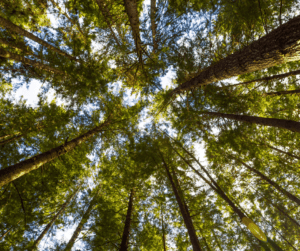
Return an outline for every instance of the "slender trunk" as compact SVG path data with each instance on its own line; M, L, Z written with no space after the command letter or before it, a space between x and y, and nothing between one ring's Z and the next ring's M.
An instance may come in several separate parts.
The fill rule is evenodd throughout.
M50 150L18 163L0 170L0 187L30 172L51 161L64 154L69 152L79 145L87 140L96 134L101 131L101 129L110 123L107 121L89 131L76 138L57 147Z
M20 55L6 51L0 48L0 57L11 59L18 62L22 62L23 64L30 65L41 70L45 70L46 71L51 72L62 75L65 74L65 73L57 69L33 60L29 59L26 58Z
M15 136L20 133L15 133L17 134L12 134L1 136L0 135L0 140L2 140L8 137Z
M111 19L110 11L109 11L107 7L104 3L103 0L95 0L104 18L104 19L108 26L114 39L119 47L121 47L121 44L120 44L118 39L115 33L112 28Z
M43 231L40 235L36 240L31 248L31 250L35 250L39 244L40 242L47 233L50 228L51 228L55 221L65 210L68 205L74 197L80 188L82 186L80 185L75 191L61 207L61 208L53 218L47 225Z
M0 26L1 26L14 32L20 35L25 36L30 39L34 41L55 52L72 60L74 60L78 62L80 62L80 61L66 53L55 47L51 45L47 42L41 39L29 32L18 26L14 24L8 20L2 17L0 17Z
M295 70L297 71L291 71L287 73L274 75L272 76L262 78L253 80L240 83L226 86L220 88L225 88L234 86L245 85L250 84L256 82L260 82L274 80L278 80L291 76L295 76L300 74L300 70Z
M286 129L295 132L300 132L300 122L298 122L291 120L280 119L272 118L266 118L254 116L244 115L227 114L223 113L215 112L202 112L202 114L205 114L217 117L225 118L244 122L257 124L266 126L270 126L280 128Z
M192 246L194 251L200 251L202 250L192 222L192 220L189 214L188 209L185 204L184 202L184 198L181 198L181 197L177 189L170 172L168 167L164 159L162 153L161 156L167 175L168 178L170 182L174 193L178 204L185 224L188 231L188 232Z
M38 59L43 60L42 58L35 54L33 52L30 48L29 46L24 46L22 47L21 45L15 44L11 42L5 40L1 38L0 39L0 43L8 46L9 47L16 49L23 52L25 54L29 56L33 56L37 58Z
M300 93L300 89L295 89L297 90L280 91L276 92L271 92L263 94L265 96L274 96L287 95L298 94Z
M132 28L132 32L136 47L137 54L139 59L140 63L142 63L142 48L140 35L139 28L139 17L137 9L137 0L123 0L124 2L125 10L128 16L131 28Z
M251 167L247 164L241 160L237 158L232 155L229 155L239 162L249 170L256 174L257 175L261 178L266 181L271 185L277 190L288 197L289 199L293 201L299 205L300 205L300 199L295 196L287 191L269 178L256 169Z
M299 60L300 55L299 50L300 52L300 31L299 27L300 23L300 16L297 16L256 41L255 41L249 45L201 71L197 76L175 88L170 94L171 97L179 93L207 84L243 74L252 72L270 67L287 62Z
M239 216L241 220L246 216L229 198L223 191L221 188L214 180L204 167L197 161L197 162L200 167L206 174L209 177L210 181L207 179L197 170L174 148L173 149L177 154L192 170L208 184L212 189L228 203L235 213Z
M213 229L212 228L212 232L218 247L219 247L220 251L223 251L223 249L218 239L218 238L215 233Z
M291 158L295 158L299 160L300 160L300 157L292 154L288 152L281 150L270 145L266 143L260 142L260 144L264 145L274 150L287 155L288 156L293 157Z
M133 203L134 189L131 189L130 196L128 204L127 213L124 228L122 239L122 240L119 251L127 251L128 249L128 244L130 231L130 227L132 219L131 218L133 207Z
M162 238L164 251L168 250L167 249L166 246L165 233L164 222L163 215L162 204L161 206L161 210L162 224L161 222L162 226L162 234L163 234Z
M72 248L82 229L85 223L88 221L90 214L94 207L96 202L96 200L100 191L100 187L99 187L97 192L90 203L88 208L85 212L81 220L73 234L67 245L65 249L65 251L71 251Z
M13 226L9 228L0 238L1 241L13 228Z
M156 14L156 0L151 0L151 28L152 32L153 48L153 53L155 53L158 47L158 45L156 39L156 26L157 28L155 20Z
M199 227L200 232L203 239L207 248L207 250L212 251L209 245L208 244L206 239L201 228Z
M297 227L300 229L300 224L288 214L282 209L278 206L274 204L271 202L274 207L286 217Z
M0 142L0 146L3 145L4 145L17 139L23 137L22 133L21 135L18 135L6 140L4 140Z

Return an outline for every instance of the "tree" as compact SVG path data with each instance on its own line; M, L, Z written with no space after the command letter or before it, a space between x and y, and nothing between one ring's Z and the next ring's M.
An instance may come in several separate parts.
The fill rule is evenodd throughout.
M245 0L241 1L211 0L168 1L158 0L145 1L129 0L118 1L106 0L67 1L55 0L1 0L0 6L0 251L29 249L58 250L126 250L130 251L193 250L299 250L300 195L299 174L300 143L299 126L300 111L299 100L299 21L299 0ZM30 87L30 95L40 91L34 102L28 97L25 87ZM72 237L65 238L71 228ZM16 91L25 96L16 98Z

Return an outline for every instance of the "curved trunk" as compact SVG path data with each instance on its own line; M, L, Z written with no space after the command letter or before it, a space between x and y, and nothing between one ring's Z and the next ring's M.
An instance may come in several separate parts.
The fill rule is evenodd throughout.
M197 87L243 74L249 73L292 61L300 60L300 28L299 30L300 23L300 16L297 16L256 41L255 41L249 45L201 71L197 76L175 88L169 95L173 96L184 91L190 90Z
M134 190L133 188L131 191L129 200L128 205L126 217L123 233L122 240L119 251L127 251L128 249L128 243L130 231L131 220L132 220L131 218L133 206L133 202Z
M91 212L95 205L96 201L97 198L100 190L100 188L99 188L97 193L93 198L89 205L88 209L85 212L81 220L73 234L67 245L65 249L65 251L71 251L72 248L82 229L84 225L88 220Z
M187 229L192 245L194 251L202 251L200 244L193 225L191 217L190 217L188 209L183 199L180 195L178 190L177 189L170 172L168 167L162 155L161 153L161 155L166 172L172 188L179 206L180 211Z
M29 59L26 58L18 54L12 53L4 50L0 48L0 57L11 59L18 62L22 62L23 64L30 65L41 70L43 70L54 73L62 75L65 74L65 73L57 69L33 60Z
M223 113L215 112L202 112L202 114L205 114L217 117L225 118L244 122L257 124L266 126L270 126L280 128L286 129L295 132L300 132L300 122L298 122L291 120L280 119L272 118L266 118L254 116L244 115L227 114Z
M163 247L164 251L166 251L167 250L166 245L165 231L164 224L163 213L162 206L161 204L161 209L162 223L162 231L163 237L162 235Z
M32 247L31 246L31 250L35 250L41 241L48 231L52 226L57 218L63 213L66 208L78 191L80 188L81 186L81 184L69 198L61 207L61 208L53 218L47 225L41 234L34 243Z
M260 142L260 144L264 145L274 150L287 155L288 156L289 156L293 158L297 158L296 159L300 160L300 157L297 156L288 152L286 152L284 151L274 147L266 143Z
M45 41L41 39L29 32L18 26L14 24L8 20L0 16L0 26L1 26L14 32L20 35L25 36L30 39L36 42L53 51L72 60L74 60L78 62L81 62L75 58L55 47L51 45Z
M0 187L30 172L51 161L60 156L73 150L77 146L84 142L96 134L101 131L101 129L110 123L107 121L74 139L48 151L40 154L11 166L5 168L0 171Z
M239 162L249 170L256 174L261 178L266 181L271 185L277 190L288 197L289 199L293 201L299 205L300 205L300 199L295 196L287 191L276 183L276 182L273 181L259 171L254 168L251 167L241 160L231 155L229 155Z

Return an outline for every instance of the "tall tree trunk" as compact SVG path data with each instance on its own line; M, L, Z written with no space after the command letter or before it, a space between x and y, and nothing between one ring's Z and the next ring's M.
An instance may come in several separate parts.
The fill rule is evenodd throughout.
M10 52L4 50L0 48L0 57L2 57L14 60L14 61L21 62L26 65L30 65L38 69L47 71L53 73L60 74L58 75L62 75L66 74L64 72L52 67L30 59L28 59L20 55Z
M212 251L209 245L208 244L208 243L205 237L201 228L199 227L200 232L202 237L204 241L208 251Z
M295 89L297 90L280 91L276 92L271 92L263 94L265 96L274 96L287 95L298 94L300 93L300 89Z
M256 174L257 175L261 178L266 181L271 185L277 190L288 197L289 199L293 201L299 205L300 205L300 199L295 196L287 191L269 178L256 169L251 167L247 164L238 158L232 155L228 155L230 156L235 159L235 160L239 162L249 170Z
M121 47L121 44L120 44L118 39L115 33L112 28L111 20L111 16L110 12L107 7L104 3L103 0L95 0L104 18L104 19L108 26L114 39L119 47Z
M263 142L258 142L262 145L264 145L276 151L287 155L288 156L293 157L291 158L295 158L299 160L300 160L300 157L285 151L279 149L268 144Z
M22 36L25 36L30 39L34 41L55 52L72 60L74 60L78 62L80 62L80 61L66 53L55 47L51 45L45 41L41 39L29 32L28 32L22 28L14 24L8 20L0 16L0 26L1 26L14 32Z
M100 185L96 194L93 198L89 205L88 209L85 212L81 220L73 234L67 245L65 249L65 251L71 251L71 250L83 227L86 222L88 221L90 214L94 207L96 202L96 200L100 191Z
M125 10L128 16L130 24L132 30L132 34L135 42L137 54L140 62L142 65L142 48L140 35L139 28L139 17L137 9L137 0L123 0L124 2Z
M72 140L62 145L28 159L20 162L16 164L5 168L0 171L0 187L30 172L51 161L60 156L73 150L77 146L84 142L96 134L101 131L101 129L109 124L109 121L105 121L105 122L91 130Z
M162 204L161 207L161 216L162 220L161 218L162 223L161 221L162 227L162 231L163 237L162 235L163 247L164 251L165 251L167 250L166 245L165 231L164 222L163 213Z
M192 246L194 251L202 251L198 238L195 231L193 223L188 210L187 206L185 205L184 198L181 198L181 197L177 189L170 172L168 167L164 159L162 154L161 153L161 157L169 180L177 201L182 216L188 232Z
M257 124L266 126L270 126L280 128L286 129L295 132L300 132L300 122L298 122L291 120L280 119L272 118L266 118L254 116L244 115L227 114L223 113L215 112L202 112L202 114L206 114L212 116L230 119L244 122Z
M7 41L1 38L0 39L0 44L2 44L7 45L7 46L18 50L23 52L25 54L29 56L33 56L38 59L43 60L41 57L33 53L33 52L30 48L29 46L25 46L25 44L23 47L20 45L16 43Z
M157 28L155 20L156 14L156 0L151 0L151 12L150 16L151 22L152 38L153 46L153 53L155 53L158 47L158 45L156 39L156 26Z
M244 82L231 85L226 85L228 86L221 87L221 89L234 86L245 85L250 84L256 82L260 82L272 80L278 80L291 76L295 76L300 74L300 70L295 70L297 71L291 71L287 73L274 75L273 76L265 77L258 79L253 80Z
M122 240L119 251L127 251L128 249L128 245L130 230L131 221L132 221L131 217L133 209L133 204L134 188L132 188L130 194L127 211L125 223L123 233Z
M179 93L204 85L243 74L252 72L270 67L287 62L299 60L300 54L300 28L299 30L300 22L300 16L297 16L256 41L255 41L249 45L201 71L197 76L175 88L170 94L171 97Z
M215 233L213 229L212 228L212 232L218 247L219 247L220 251L223 251L223 249L220 243L218 238Z
M47 233L48 231L52 226L56 220L65 210L68 205L74 197L80 188L82 186L80 185L75 191L61 207L60 209L50 222L47 225L43 231L34 243L32 247L31 246L31 250L35 250L39 244L40 242Z
M21 135L19 135L12 137L12 138L1 141L0 142L0 146L4 145L17 139L23 137L22 133Z

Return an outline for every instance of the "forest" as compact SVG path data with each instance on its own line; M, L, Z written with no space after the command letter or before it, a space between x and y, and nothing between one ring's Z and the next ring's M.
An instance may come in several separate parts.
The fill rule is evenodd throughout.
M300 11L300 0L24 0L0 0L0 251L34 250L101 251L294 251L300 250ZM40 86L36 104L31 104L27 98L15 95L20 88L31 88L36 83Z

